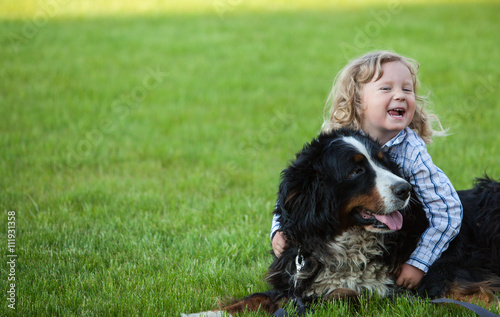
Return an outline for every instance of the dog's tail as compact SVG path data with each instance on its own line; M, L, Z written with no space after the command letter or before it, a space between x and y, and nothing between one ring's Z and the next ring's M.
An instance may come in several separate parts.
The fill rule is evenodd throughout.
M499 301L495 294L500 292L500 278L496 276L491 276L490 278L485 280L481 282L471 282L457 281L453 283L448 291L445 295L445 297L453 299L464 302L472 303L477 302L487 303L490 305L498 305Z

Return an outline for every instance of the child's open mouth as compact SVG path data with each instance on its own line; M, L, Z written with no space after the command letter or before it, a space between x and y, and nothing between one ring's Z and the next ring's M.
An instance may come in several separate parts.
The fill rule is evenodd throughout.
M395 108L397 109L392 109L388 111L388 113L391 117L400 118L404 117L405 111L404 109L400 108Z

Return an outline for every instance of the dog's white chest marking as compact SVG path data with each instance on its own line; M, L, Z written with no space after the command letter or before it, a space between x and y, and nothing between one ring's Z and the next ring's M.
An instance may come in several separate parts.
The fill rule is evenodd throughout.
M329 244L328 250L316 255L319 261L324 265L324 269L319 273L311 288L305 292L304 296L326 296L336 289L345 288L355 290L361 293L376 293L382 296L387 295L394 282L389 275L388 268L381 262L382 250L382 236L371 233L361 229L354 229L345 232Z

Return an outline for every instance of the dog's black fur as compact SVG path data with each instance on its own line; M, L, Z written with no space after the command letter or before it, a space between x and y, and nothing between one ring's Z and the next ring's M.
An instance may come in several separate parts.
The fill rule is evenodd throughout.
M394 282L402 266L416 247L418 240L429 224L421 205L411 192L411 188L394 179L390 194L403 199L411 193L412 197L400 210L403 217L403 227L399 230L391 230L374 218L360 217L360 211L370 210L382 204L377 191L375 165L395 175L401 176L398 167L376 142L358 132L349 130L338 130L320 135L298 153L294 162L282 172L282 179L279 189L276 213L289 246L284 253L271 264L268 275L268 280L273 290L265 293L254 294L222 309L235 313L247 309L263 309L271 313L288 300L299 296L306 302L317 299L355 297L360 293L373 293L369 283L381 283L374 291L385 297L400 290ZM489 301L494 300L494 292L500 291L500 183L486 177L477 180L475 188L458 192L464 209L463 220L460 232L439 259L434 263L417 288L416 293L421 296L438 297L448 296L470 301L472 298ZM343 277L341 271L345 270L348 278L350 265L345 259L335 260L338 255L332 246L342 237L346 239L359 234L379 239L375 254L361 260L353 270L363 273L364 269L380 268L380 273L376 272L374 279L367 278L363 285L342 286L342 282L324 280L321 276L328 270ZM362 153L346 139L358 141L367 151ZM364 245L353 245L350 251L363 252ZM303 268L297 273L297 263L304 264ZM320 283L326 283L326 287L320 288Z

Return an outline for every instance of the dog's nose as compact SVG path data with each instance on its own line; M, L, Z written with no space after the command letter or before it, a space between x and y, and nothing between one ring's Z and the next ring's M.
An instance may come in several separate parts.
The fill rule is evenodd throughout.
M405 182L401 182L392 186L392 188L391 188L394 195L398 198L402 200L406 200L409 197L411 189L411 185L409 183Z

